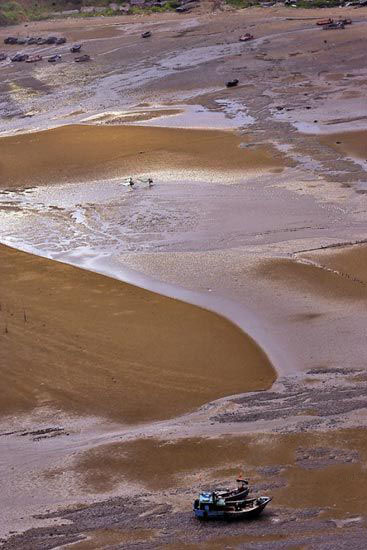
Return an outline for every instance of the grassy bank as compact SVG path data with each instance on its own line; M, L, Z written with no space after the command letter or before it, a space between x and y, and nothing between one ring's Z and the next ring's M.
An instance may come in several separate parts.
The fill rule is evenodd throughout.
M27 2L19 2L10 0L6 2L0 2L0 25L3 26L18 24L24 21L36 21L48 18L51 12L56 8L51 6L51 2L47 3Z
M0 26L5 26L17 24L26 21L35 21L57 16L64 17L62 16L87 18L99 16L111 16L131 14L158 13L162 13L175 10L181 3L176 0L170 0L159 6L144 6L142 7L132 6L127 10L122 10L116 9L110 7L110 0L100 0L97 2L89 2L85 4L77 0L71 2L45 2L41 3L33 2L18 2L13 0L6 2L0 2ZM87 7L98 8L96 11L86 11L82 9ZM117 5L121 4L126 6L126 2L116 2Z
M0 25L9 25L19 23L27 18L26 12L22 6L16 2L5 2L0 4Z
M153 13L162 13L175 10L181 4L180 0L169 0L161 5L131 6L129 7L126 2L121 0L116 2L117 8L111 8L111 0L102 0L85 2L77 0L53 2L46 0L40 3L35 1L23 0L15 1L11 0L9 1L0 3L0 26L13 25L25 21L35 21L45 19L52 17L67 17L88 18L100 16L106 17L119 15ZM321 8L334 7L344 4L339 0L298 0L295 7L300 8ZM238 9L242 9L261 5L260 0L224 0L224 3ZM119 5L123 6L127 6L128 9L118 10ZM95 7L96 11L82 9Z
M329 8L341 6L345 3L341 0L295 0L293 6L297 8L307 9L324 8ZM262 3L267 0L225 0L225 3L235 8L242 9L250 7L261 6Z

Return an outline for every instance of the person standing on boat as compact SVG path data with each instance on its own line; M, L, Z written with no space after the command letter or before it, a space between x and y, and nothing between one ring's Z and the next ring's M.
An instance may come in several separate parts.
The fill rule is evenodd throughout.
M240 493L245 490L248 486L248 480L244 479L243 474L243 472L240 472L236 481L237 481L237 492Z

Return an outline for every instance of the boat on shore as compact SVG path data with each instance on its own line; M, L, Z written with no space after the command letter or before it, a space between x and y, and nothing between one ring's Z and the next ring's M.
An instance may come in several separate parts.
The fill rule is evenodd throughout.
M253 35L249 33L244 33L246 34L241 35L239 39L240 42L246 42L254 39L254 37Z
M248 496L249 492L249 487L248 480L244 479L240 474L236 480L237 488L231 490L226 488L227 489L217 489L214 491L217 496L224 499L226 503L234 502L244 500Z
M196 518L200 520L219 519L233 520L252 519L260 515L272 498L267 496L263 496L230 502L227 502L223 499L217 496L215 492L210 493L201 493L198 499L195 500L193 510Z
M212 491L204 492L200 493L199 498L194 501L193 509L195 517L201 520L214 519L250 519L258 516L272 499L271 497L263 496L252 498L248 498L249 490L248 481L243 479L242 474L237 480L237 488L233 490L225 489L216 489Z

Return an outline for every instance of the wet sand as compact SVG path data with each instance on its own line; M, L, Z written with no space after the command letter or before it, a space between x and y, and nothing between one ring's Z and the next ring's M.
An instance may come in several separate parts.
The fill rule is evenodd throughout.
M71 125L45 131L0 138L1 155L0 170L2 185L7 188L77 181L88 181L99 178L133 176L148 172L153 174L158 171L183 170L217 172L219 178L229 171L252 173L282 168L283 164L281 157L270 145L263 145L249 149L241 149L239 145L247 140L232 132L196 130L180 130L165 128L152 128L129 126L110 127Z
M367 282L367 248L366 244L356 244L352 246L340 246L324 250L320 250L302 253L300 256L330 271L332 277L333 273L346 282L350 281L354 283L354 287L359 289L361 296L365 294Z
M355 277L341 276L334 268L324 269L317 263L306 263L306 258L311 256L299 254L300 261L304 256L305 262L286 259L281 259L265 261L258 271L258 275L262 277L270 283L275 282L282 285L287 285L290 293L294 289L312 295L316 295L326 300L338 300L347 302L365 300L367 299L367 289L364 283L359 284ZM348 251L346 255L340 254L339 266L344 270L348 272L349 260L350 255L355 260L355 254ZM330 257L325 266L334 266L338 265L338 255ZM366 277L367 271L360 266Z
M57 517L65 522L14 536L5 546L6 550L17 548L23 549L32 544L35 549L56 535L58 544L76 543L76 547L81 549L106 548L111 544L129 545L140 544L144 548L222 548L223 544L240 545L257 550L278 543L285 543L280 548L287 548L291 542L296 547L306 541L314 547L317 541L334 548L337 541L350 544L354 548L363 548L365 524L362 513L367 504L364 462L367 456L365 429L343 429L325 433L263 434L233 437L187 438L176 440L151 438L105 446L85 453L74 461L72 483L80 486L82 493L104 494L111 481L120 487L120 495L131 482L138 495L113 498L88 506L77 505L58 511ZM257 521L228 523L209 522L205 527L194 519L188 508L188 498L198 490L213 486L231 485L239 469L243 469L249 477L255 494L271 493L274 498L272 504ZM70 480L70 468L64 466L47 472L45 481L53 485L56 480ZM56 514L46 513L41 516L52 521ZM342 499L339 491L348 486L351 491L344 491ZM198 462L207 466L197 471Z
M353 131L349 132L335 133L320 137L320 142L324 145L326 145L331 148L339 154L362 160L367 162L367 131Z
M276 502L276 507L317 508L324 515L335 518L360 514L367 506L367 474L363 465L367 457L366 431L354 429L327 433L290 434L282 435L258 434L258 436L186 439L175 441L151 439L143 439L128 443L108 445L85 453L74 467L84 490L93 494L104 491L125 482L134 482L149 490L162 491L176 487L185 487L197 483L201 488L228 480L229 486L239 470L243 470L257 489L263 483L273 481L272 493ZM341 479L348 488L340 499ZM198 473L197 463L205 465ZM61 471L52 475L63 475Z
M6 248L1 246L0 278L2 343L0 352L2 377L0 414L7 415L28 411L41 406L88 415L97 415L128 423L135 423L179 415L218 397L244 391L269 388L275 377L275 372L264 354L254 342L228 321L210 312L89 272Z
M84 540L72 544L71 547L74 550L93 550L97 548L105 548L109 546L118 544L118 545L137 544L143 544L147 542L153 542L159 531L139 529L97 529L88 533L88 537Z

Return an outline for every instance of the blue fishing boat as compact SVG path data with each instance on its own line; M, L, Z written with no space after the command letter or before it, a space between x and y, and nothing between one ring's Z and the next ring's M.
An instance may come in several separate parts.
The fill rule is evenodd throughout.
M231 502L227 502L214 491L212 492L204 492L200 494L199 498L195 500L193 510L196 518L201 520L216 519L252 519L258 516L272 499L271 497L263 496L236 501Z
M201 520L212 519L237 519L254 518L260 514L272 499L271 497L263 496L252 498L248 498L249 489L247 480L240 476L237 480L237 488L233 490L225 489L217 489L210 491L200 493L199 498L194 501L193 511L196 517Z

